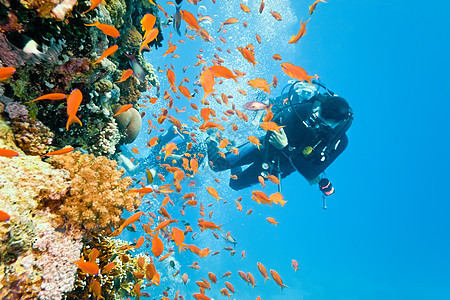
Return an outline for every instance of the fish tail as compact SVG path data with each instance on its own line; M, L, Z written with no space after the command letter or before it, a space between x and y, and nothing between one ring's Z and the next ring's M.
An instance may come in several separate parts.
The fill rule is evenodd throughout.
M81 127L82 125L82 124L81 120L77 117L75 116L77 115L72 115L74 116L69 116L69 118L66 125L66 130L68 131L71 124L76 123L80 124Z

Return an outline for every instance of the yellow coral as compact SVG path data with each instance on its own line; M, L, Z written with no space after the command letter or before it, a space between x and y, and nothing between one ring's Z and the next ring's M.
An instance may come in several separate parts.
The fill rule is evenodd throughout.
M51 162L54 166L68 170L70 172L71 184L71 188L68 196L60 208L58 213L67 216L72 223L81 225L88 229L95 229L99 230L118 225L123 209L130 211L134 211L140 205L141 201L136 193L127 193L126 191L133 181L128 177L121 179L124 172L123 170L117 170L117 163L102 156L96 157L93 155L82 154L78 151L67 155L52 158Z

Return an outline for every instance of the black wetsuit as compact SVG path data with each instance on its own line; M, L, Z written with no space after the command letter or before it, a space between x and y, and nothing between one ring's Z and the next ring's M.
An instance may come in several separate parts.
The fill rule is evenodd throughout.
M285 177L296 170L304 176L308 181L314 179L319 175L344 151L348 144L348 139L345 133L331 145L325 160L321 161L320 153L315 153L320 151L314 150L308 158L301 152L308 146L314 147L320 139L315 131L305 125L290 107L284 108L281 112L276 114L273 121L279 125L285 125L284 131L288 139L288 145L281 150L278 150L268 143L269 132L259 140L263 143L259 151L256 146L248 142L238 147L239 155L235 155L229 151L223 159L218 153L219 149L217 143L213 141L208 142L208 155L211 167L215 172L231 169L231 173L237 176L238 180L230 179L230 187L236 190L242 189L258 183L258 177L263 170L261 165L265 162L276 162L272 166L270 173L274 175L278 174L276 165L279 159L279 166L281 178ZM309 101L292 106L298 114L304 121L310 116L313 105L313 101ZM244 170L240 167L248 164L252 164Z

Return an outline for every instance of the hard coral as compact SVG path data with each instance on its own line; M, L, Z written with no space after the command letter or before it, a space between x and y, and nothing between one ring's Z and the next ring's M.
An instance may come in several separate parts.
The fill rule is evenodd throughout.
M6 211L11 217L9 221L0 223L0 299L36 299L39 292L41 279L40 272L33 264L34 259L32 245L34 241L57 217L44 211L38 209L41 193L66 194L69 185L68 178L68 172L63 170L56 170L46 163L41 161L38 157L21 155L11 158L0 157L0 210ZM12 147L11 142L7 140L8 132L2 124L0 138L0 146L4 144Z
M101 294L106 300L113 299L124 299L129 297L134 284L135 279L132 273L136 271L137 257L130 257L128 253L131 251L128 249L129 243L115 238L111 238L100 234L92 233L93 238L85 244L82 250L83 257L88 258L94 249L97 249L99 254L96 263L102 271L111 261L116 265L110 271L101 275L101 277L95 278L101 282ZM75 285L75 289L67 294L67 299L86 299L91 294L88 282L91 277L79 269ZM147 263L151 260L147 259Z
M103 155L108 157L113 155L116 151L116 146L119 142L121 137L118 129L117 124L114 119L111 118L110 120L103 129L100 133L98 137L97 144L92 146L91 150L93 154L98 156Z
M133 76L132 76L127 80L125 81L120 83L120 88L121 92L120 96L119 101L122 104L136 104L140 98L141 94L139 90L139 87L141 84L137 78Z
M71 187L69 195L59 209L59 213L68 217L70 222L81 225L87 229L103 230L118 225L123 209L130 211L134 211L140 205L141 201L136 193L127 193L127 188L131 185L132 181L130 177L121 178L124 172L123 170L117 170L117 163L102 156L96 157L93 155L82 154L79 152L74 152L66 155L52 158L51 163L58 168L69 170L71 181Z
M82 246L78 238L74 240L71 234L67 233L55 232L54 228L50 227L44 231L42 236L32 246L42 252L35 265L42 271L42 279L41 290L37 296L41 299L46 299L57 300L62 299L63 293L71 291L73 289L75 278L77 271L77 265L71 261L79 260Z
M124 132L125 134L124 142L128 144L133 142L135 140L139 133L142 125L142 121L141 117L139 113L136 109L132 108L120 114L115 117L118 124L120 130ZM116 112L123 106L120 105L115 106L113 111Z
M6 103L5 109L11 121L11 127L14 133L16 144L26 153L30 155L42 155L49 151L54 135L43 123L35 119L29 118L27 108L23 105L17 102L10 101Z

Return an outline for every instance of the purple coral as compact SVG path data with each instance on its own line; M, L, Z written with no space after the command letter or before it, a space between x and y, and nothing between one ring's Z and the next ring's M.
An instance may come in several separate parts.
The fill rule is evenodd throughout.
M17 102L12 101L7 103L6 102L6 107L5 109L8 114L9 118L14 120L17 119L24 119L28 117L28 111L26 107L22 104Z
M69 235L58 232L55 232L54 228L50 227L45 230L42 237L34 243L33 247L43 252L35 265L42 271L42 279L41 290L38 295L39 299L52 300L57 300L62 299L63 293L73 289L77 267L72 261L79 260L82 244L78 241L74 241Z

